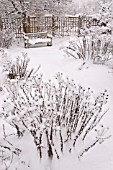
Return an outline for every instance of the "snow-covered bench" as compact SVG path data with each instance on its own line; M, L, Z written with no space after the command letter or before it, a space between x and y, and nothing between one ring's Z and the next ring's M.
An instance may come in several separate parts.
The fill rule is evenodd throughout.
M25 48L33 47L38 45L41 44L46 44L48 46L52 46L52 35L50 35L46 32L39 32L35 33L23 33L24 35L24 44Z

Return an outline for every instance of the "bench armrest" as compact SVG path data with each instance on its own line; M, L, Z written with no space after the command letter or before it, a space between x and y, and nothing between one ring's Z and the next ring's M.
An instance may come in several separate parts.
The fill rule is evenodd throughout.
M47 34L47 39L48 37L51 41L51 42L48 43L48 46L52 46L52 36L53 35Z
M51 34L47 34L47 38L51 38L52 40L52 35Z
M29 37L25 36L24 37L25 40L29 40Z
M25 35L27 34L23 33L23 38L27 40L29 39L29 37Z
M29 42L29 37L24 34L26 33L23 33L24 42L24 46L26 49Z

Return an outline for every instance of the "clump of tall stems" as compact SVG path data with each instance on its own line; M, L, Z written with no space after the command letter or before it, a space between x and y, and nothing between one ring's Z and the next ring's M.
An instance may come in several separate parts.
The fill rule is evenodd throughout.
M2 106L2 115L10 126L15 129L17 134L18 138L22 138L24 136L24 132L27 130L32 137L33 137L36 148L39 154L40 159L46 155L50 158L56 157L59 159L63 152L65 152L65 146L67 146L66 149L70 152L75 148L77 148L79 141L80 138L84 144L90 134L93 134L94 138L95 139L91 140L88 146L84 146L84 149L80 151L79 157L82 157L84 154L86 152L98 143L102 143L104 140L109 138L111 136L103 137L107 129L100 123L103 117L104 117L108 110L105 106L108 100L107 89L98 95L96 97L93 92L90 88L85 88L75 83L74 80L70 80L69 78L63 78L63 74L59 73L55 76L55 80L52 82L50 79L46 84L43 80L43 76L38 74L32 75L26 80L24 79L9 80L9 86L6 87L8 95ZM96 127L100 124L100 127L98 128Z
M85 34L85 33L80 37L76 40L70 41L68 46L64 48L64 53L69 57L73 57L75 59L79 59L86 60L84 61L90 60L95 64L108 64L112 61L113 63L113 46L110 37L112 35L98 35L98 33L94 32L95 33Z

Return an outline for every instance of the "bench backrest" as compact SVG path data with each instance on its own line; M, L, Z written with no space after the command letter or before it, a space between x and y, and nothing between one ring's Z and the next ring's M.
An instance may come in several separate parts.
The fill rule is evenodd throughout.
M24 35L28 37L29 39L38 38L47 38L47 32L40 32L36 33L25 33Z

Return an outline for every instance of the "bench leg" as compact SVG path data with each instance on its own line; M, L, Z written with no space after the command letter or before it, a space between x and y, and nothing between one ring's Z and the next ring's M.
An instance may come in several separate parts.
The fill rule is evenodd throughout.
M24 43L24 47L26 48L26 43Z
M28 44L26 42L24 45L25 48L28 48Z
M48 41L47 46L52 46L52 44L53 43L49 42Z
M25 48L29 48L29 44L27 43L25 43Z

